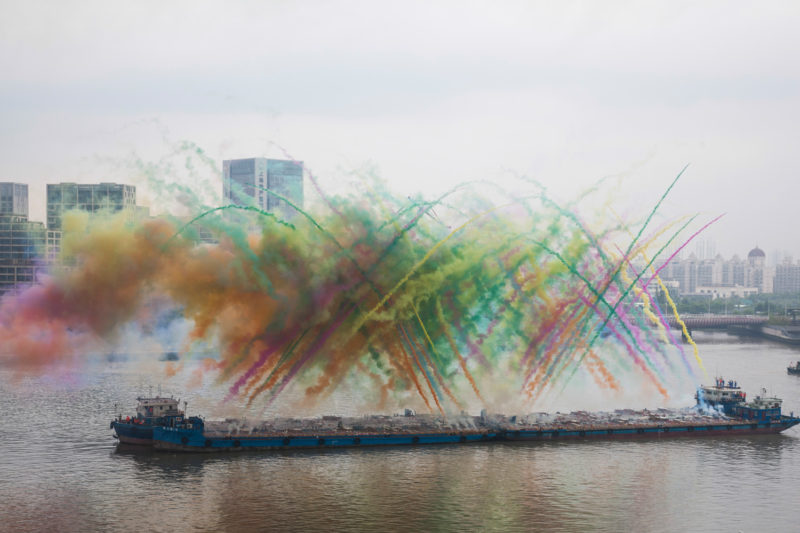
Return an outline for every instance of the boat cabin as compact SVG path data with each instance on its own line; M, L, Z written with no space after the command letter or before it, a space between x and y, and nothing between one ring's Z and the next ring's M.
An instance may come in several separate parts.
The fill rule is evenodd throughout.
M726 382L723 378L716 378L714 386L702 385L698 390L696 396L697 405L707 405L722 409L725 414L730 415L734 414L734 406L746 402L746 393L743 392L736 381L730 380Z
M136 412L136 419L145 424L160 425L170 425L182 423L184 414L179 408L179 400L171 397L167 398L158 396L149 398L139 397Z
M752 402L739 405L734 408L734 412L735 416L750 420L763 421L767 421L780 420L782 400L777 397L766 397L766 389L762 389L762 395L756 397Z

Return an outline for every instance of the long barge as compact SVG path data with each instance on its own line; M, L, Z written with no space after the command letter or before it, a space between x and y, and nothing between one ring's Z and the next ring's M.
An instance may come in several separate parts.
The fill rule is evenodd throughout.
M521 441L553 441L565 439L609 439L668 438L737 435L772 434L779 433L800 423L793 413L788 416L781 414L782 399L766 396L766 390L750 402L735 382L718 379L714 386L703 386L698 390L696 407L679 410L619 410L608 413L575 412L567 414L536 413L520 417L488 414L484 411L480 416L460 415L446 418L432 415L419 415L408 409L404 415L388 416L340 417L330 416L314 419L275 419L251 425L242 420L231 419L208 423L197 416L186 418L183 423L153 427L152 442L155 449L182 452L229 452L251 450L277 450L391 446Z

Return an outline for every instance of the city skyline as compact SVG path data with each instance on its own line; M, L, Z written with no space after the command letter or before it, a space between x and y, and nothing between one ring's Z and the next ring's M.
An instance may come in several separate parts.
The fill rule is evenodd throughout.
M694 239L687 246L678 252L676 258L681 259L687 259L693 254L698 260L711 259L719 256L726 260L732 259L736 256L746 259L748 252L756 248L760 248L766 253L766 265L774 267L788 259L792 262L800 261L800 254L793 253L791 249L792 244L788 241L771 249L767 249L759 245L759 241L749 244L743 242L735 243L732 249L718 249L718 243L713 239L706 237L705 233ZM46 213L47 196L40 198L42 205L35 205L28 192L27 205L28 219L33 222L43 222L47 227L47 216L36 217L35 213ZM225 186L224 167L221 172L219 185L222 191L218 205L220 206L229 199ZM156 209L160 214L169 212L158 208L161 206L148 203L137 202L137 205L150 209ZM89 185L100 184L90 180L85 183L67 182L60 182L57 184ZM31 184L23 182L10 180L0 180L0 183L19 184L27 185L30 191ZM238 160L267 160L267 158L243 158ZM303 197L302 185L298 197L302 205ZM55 185L55 183L44 183L44 187ZM668 250L664 255L664 259L672 253ZM132 186L128 183L121 183L118 185ZM301 169L303 162L297 162ZM290 198L299 193L289 194ZM264 210L272 210L268 206Z

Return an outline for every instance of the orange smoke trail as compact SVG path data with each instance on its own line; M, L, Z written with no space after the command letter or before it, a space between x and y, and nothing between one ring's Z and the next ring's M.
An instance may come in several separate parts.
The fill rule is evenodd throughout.
M446 394L450 397L454 404L460 408L463 408L460 402L455 397L444 382L440 373L434 364L431 357L427 353L424 348L424 344L420 342L419 348L433 369L436 377ZM416 306L412 303L412 307L419 324L425 336L429 343L432 352L438 356L435 351L435 347L418 313Z
M413 347L413 345L403 325L398 325L398 327L401 331L409 346L420 371L427 383L433 399L440 412L444 415L444 411L440 403L433 384L424 369Z
M380 375L369 370L363 362L359 361L356 366L356 367L361 373L367 375L372 380L375 385L375 388L380 391L380 398L377 407L378 410L383 410L387 404L388 398L388 391L387 384L384 383Z
M356 335L349 338L343 346L332 349L321 374L317 379L316 385L306 388L306 396L319 395L322 400L323 398L322 394L325 390L328 394L333 391L328 387L333 383L339 383L349 369L345 365L350 354L363 351L366 339L363 335Z
M16 297L3 299L0 305L0 337L10 365L24 367L69 362L69 358L81 352L106 345L103 339L112 338L117 325L135 319L144 300L151 292L152 283L164 263L174 258L160 253L160 246L168 237L169 225L162 221L153 221L135 231L123 224L120 217L107 220L103 226L95 226L89 234L79 218L65 217L65 227L73 228L77 235L66 233L62 244L64 252L80 262L80 268L60 271Z
M591 372L597 384L601 386L604 386L616 391L620 391L620 386L618 381L614 377L608 370L602 360L595 354L593 350L590 350L586 358L587 366Z
M428 399L419 381L413 368L413 364L404 347L402 342L398 340L394 342L388 342L384 338L384 345L390 353L393 353L393 347L397 346L403 357L399 359L406 368L406 372L414 384L429 411L433 411Z
M554 364L554 359L555 353L551 351L545 354L543 362L537 372L534 380L526 387L529 400L537 401L540 395L548 384L552 376L549 372ZM556 338L557 340L555 345L559 347L563 346L563 339L568 336L572 336L574 331L584 318L589 311L589 308L584 307L568 322ZM579 341L578 349L583 342Z
M463 371L476 395L485 407L486 403L480 392L472 375L469 371L466 365L466 361L462 356L457 348L456 344L449 331L446 324L441 307L440 303L437 299L436 307L437 314L439 321L442 326L442 330L451 347L452 350L458 358L459 363Z

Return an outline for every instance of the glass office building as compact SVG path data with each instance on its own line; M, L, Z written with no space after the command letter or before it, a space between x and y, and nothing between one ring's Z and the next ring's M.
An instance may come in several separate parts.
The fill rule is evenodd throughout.
M136 190L135 186L111 183L89 184L61 183L59 184L47 184L47 226L49 230L61 230L63 213L72 210L80 210L92 213L105 212L116 212L124 210L129 210L132 222L136 211Z
M290 219L296 211L283 198L287 199L293 204L302 209L304 197L303 188L303 162L259 158L223 160L223 196L226 202L237 205L256 207L264 211L272 212Z

